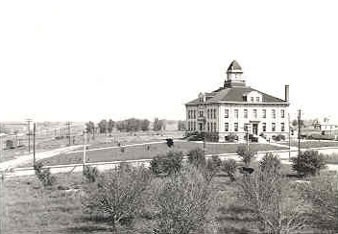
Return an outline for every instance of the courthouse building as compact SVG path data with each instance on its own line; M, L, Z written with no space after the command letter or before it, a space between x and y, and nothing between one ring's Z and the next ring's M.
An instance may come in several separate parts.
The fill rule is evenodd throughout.
M226 72L227 76L223 86L212 92L206 93L200 93L197 98L191 101L186 104L186 121L188 133L197 132L203 132L208 140L223 142L232 139L244 140L248 133L252 139L271 139L276 136L283 135L287 138L289 129L288 111L289 103L289 86L285 84L285 98L281 99L257 90L246 85L241 66L234 60L230 65Z

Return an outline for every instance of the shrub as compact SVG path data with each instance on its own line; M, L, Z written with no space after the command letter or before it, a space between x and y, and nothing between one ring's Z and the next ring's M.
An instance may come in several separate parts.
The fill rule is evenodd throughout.
M182 166L183 154L182 152L169 151L166 155L161 155L155 156L151 162L150 163L150 168L152 172L156 175L164 175L166 176L175 173L179 172Z
M333 135L325 135L313 133L313 134L308 135L307 138L307 139L322 140L335 140L335 136Z
M284 141L286 139L284 135L280 134L276 136L273 136L272 139L276 141L279 141L283 140Z
M291 158L292 162L292 169L296 171L299 175L303 176L314 175L312 176L319 174L320 170L326 167L325 162L324 156L323 155L318 153L318 151L308 150L309 151L301 152L301 154L297 157Z
M205 152L201 149L200 148L196 148L189 151L187 155L188 157L188 162L192 165L196 166L197 168L201 168L205 167L206 163Z
M206 215L210 206L210 190L209 185L200 171L194 167L189 167L177 174L164 179L164 183L156 197L155 205L157 212L157 218L155 226L154 233L159 234L186 234L196 230L198 232L200 227L205 223Z
M311 204L312 208L310 215L312 219L311 220L314 225L321 230L325 230L334 233L338 233L338 195L338 190L337 183L338 179L337 175L333 176L328 175L324 176L322 175L320 176L311 178L310 183L303 183L298 186L298 188L302 197Z
M225 140L229 142L233 142L237 140L238 140L238 136L235 134L232 133L228 135L225 137Z
M98 176L99 176L99 172L97 168L96 167L86 166L88 165L84 166L83 170L83 174L86 179L89 183L95 182L96 181Z
M40 162L39 162L34 165L34 167L35 173L37 177L40 181L44 187L52 186L55 182L56 181L54 176L51 175L50 170L49 168L43 168L43 164Z
M279 173L275 173L267 170L263 171L259 169L253 175L245 176L238 182L239 188L238 198L245 203L246 207L254 212L254 214L258 221L258 227L260 231L259 233L289 233L302 229L305 225L306 217L305 215L307 211L305 206L303 206L303 200L294 193L290 183L282 177Z
M221 168L221 170L227 174L230 178L231 181L235 181L235 179L234 175L236 171L237 165L236 161L233 159L229 159L222 161Z
M245 164L247 166L249 166L253 157L258 153L249 149L248 148L246 145L242 144L243 145L239 145L236 152L237 152L237 153Z
M84 197L82 201L84 208L84 212L98 219L107 219L111 222L113 230L117 233L118 225L125 226L131 225L140 208L142 194L146 189L151 181L151 177L147 170L141 167L142 168L133 169L129 171L125 170L110 170L109 172L105 173L98 177L96 183L92 183L87 185L84 190Z
M279 173L279 172L281 168L281 162L278 156L279 155L274 155L273 153L269 152L270 153L266 153L259 163L260 169L263 171L270 171L275 173Z

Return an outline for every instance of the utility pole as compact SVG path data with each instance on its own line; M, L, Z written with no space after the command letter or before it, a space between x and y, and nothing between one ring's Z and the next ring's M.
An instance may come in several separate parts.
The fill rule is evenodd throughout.
M300 156L301 152L300 148L301 132L301 110L298 110L298 156Z
M28 129L27 127L28 131L28 135L27 133L28 137L28 150L30 154L31 151L30 137L31 135L30 128L30 124L32 121L32 119L26 119L27 125Z
M290 115L288 112L288 129L289 143L289 161L291 157L291 137L290 122Z
M33 126L33 166L35 169L36 161L36 123L34 123Z
M67 122L66 124L68 128L68 132L69 146L71 145L71 122Z
M83 146L83 170L84 170L86 163L86 149L87 145L86 147L87 141L87 132L85 129L83 132L84 139L83 143L84 141Z

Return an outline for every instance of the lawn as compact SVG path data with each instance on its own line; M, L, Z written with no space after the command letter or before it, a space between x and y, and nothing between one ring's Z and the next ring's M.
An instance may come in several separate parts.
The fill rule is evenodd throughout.
M49 189L41 187L38 180L34 177L22 177L5 179L4 184L4 190L2 190L0 199L3 203L1 214L3 227L0 233L5 233L12 234L23 233L27 234L32 233L97 233L111 233L112 229L108 221L93 221L83 214L81 206L81 189L84 184L82 174L76 173L71 174L57 174L56 177L57 184ZM217 195L210 211L210 216L214 218L221 233L245 234L246 233L257 233L256 222L251 210L244 206L242 202L237 199L237 186L235 182L231 183L228 177L220 174L212 180L212 188ZM140 216L136 221L134 230L122 233L151 233L152 220ZM289 169L285 168L284 173L289 173ZM303 232L306 233L315 233L313 232Z
M191 142L175 142L174 147L170 148L164 143L156 144L151 144L148 149L145 145L140 146L124 147L124 152L122 152L120 148L114 148L101 150L89 151L87 153L87 162L99 162L118 161L129 160L146 159L150 159L157 155L166 153L172 149L186 153L190 150L198 147L203 148L203 143ZM76 153L64 154L59 155L46 159L42 160L43 165L50 165L71 164L82 163L83 153L81 152L74 152ZM235 153L239 144L206 144L206 154ZM267 144L251 144L250 147L252 150L259 151L273 150L284 149L284 148ZM32 166L30 165L24 165L27 166Z
M308 140L306 141L301 141L301 148L305 149L312 148L330 147L338 147L338 141L320 141ZM291 141L291 146L296 147L298 147L298 141ZM289 143L287 142L282 142L284 143L279 143L285 145L287 145L288 147Z

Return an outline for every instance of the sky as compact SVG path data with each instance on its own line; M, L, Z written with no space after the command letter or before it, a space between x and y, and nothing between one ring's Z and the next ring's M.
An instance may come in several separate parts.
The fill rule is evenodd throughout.
M284 98L284 84L290 84L290 109L293 114L301 108L306 118L327 117L338 120L338 112L336 107L338 70L338 26L337 1L285 0L281 1L241 0L232 1L196 0L189 1L181 0L163 1L159 0L87 1L83 0L31 1L1 0L0 8L0 121L20 121L29 118L39 121L97 121L104 118L118 120L132 117L152 119L156 117L176 120L185 118L185 108L184 104L196 98L199 92L210 92L223 85L226 69L234 58L242 66L247 85L277 97Z

